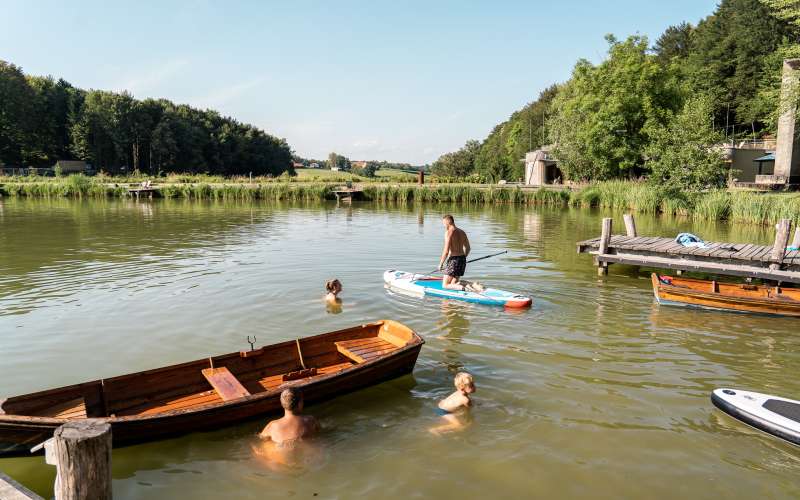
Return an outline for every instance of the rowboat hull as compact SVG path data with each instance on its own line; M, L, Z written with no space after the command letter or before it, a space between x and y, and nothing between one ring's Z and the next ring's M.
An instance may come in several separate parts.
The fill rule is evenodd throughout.
M311 404L320 402L407 374L412 372L424 341L414 332L398 323L386 320L354 328L302 339L308 348L315 341L336 341L324 337L354 342L365 341L374 337L358 334L390 326L393 334L408 335L407 343L387 353L362 360L328 373L321 373L304 379L284 382L271 389L226 401L218 401L184 408L132 415L101 417L97 419L111 424L113 444L118 446L156 440L196 431L213 430L247 420L267 416L281 411L279 397L283 389L290 385L301 388L306 402ZM51 437L56 428L72 419L10 414L0 414L0 456L28 454L31 447ZM240 352L211 358L215 367L230 367L235 374L240 361L259 357L242 358ZM184 368L208 367L209 363L207 359L151 371L155 373ZM266 357L277 348L292 347L293 341L263 348ZM13 407L16 399L36 397L35 394L8 399L0 408ZM76 392L94 382L59 389ZM153 375L150 371L121 377ZM39 392L46 397L56 390ZM106 379L107 385L113 386L114 379ZM313 359L306 362L309 367L313 364ZM255 384L245 383L249 388Z
M745 284L719 283L714 281L699 280L675 277L661 277L653 272L651 277L655 298L659 303L667 305L682 305L738 312L800 317L800 289L761 286Z

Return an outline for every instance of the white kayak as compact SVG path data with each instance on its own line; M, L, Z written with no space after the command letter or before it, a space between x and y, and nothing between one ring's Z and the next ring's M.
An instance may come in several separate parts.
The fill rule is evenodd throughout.
M384 281L392 288L418 296L428 295L443 298L455 299L469 302L513 308L521 308L530 307L532 299L528 297L511 292L497 289L489 288L479 292L444 289L442 285L442 279L424 275L393 270L387 270L384 274Z
M759 393L726 388L720 388L713 391L711 399L714 405L729 415L753 427L793 443L800 445L800 401Z

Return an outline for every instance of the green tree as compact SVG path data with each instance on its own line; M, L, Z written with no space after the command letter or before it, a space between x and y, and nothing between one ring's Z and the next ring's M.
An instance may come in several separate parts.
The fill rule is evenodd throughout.
M720 124L752 124L758 131L769 118L763 106L755 107L751 105L762 87L762 75L770 69L765 67L765 59L782 45L787 38L796 36L797 30L788 23L773 16L773 12L759 0L722 0L714 13L699 23L693 35L691 52L686 61L685 75L693 91L710 95L715 108L715 123Z
M0 60L0 161L14 165L21 165L26 154L34 144L33 135L32 106L35 95L27 82L21 69L13 64Z
M657 125L650 131L651 141L646 149L646 165L651 171L649 182L671 191L697 190L725 185L727 169L721 151L712 146L722 141L722 134L712 126L713 114L713 106L708 96L699 96L688 99L680 112L667 125Z
M684 59L689 55L694 27L691 24L684 22L674 26L669 26L661 36L657 40L652 50L656 55L659 62L666 64L672 61L676 58L680 59Z
M796 0L760 0L762 4L769 8L775 17L792 24L796 27L800 28L800 1Z
M461 178L465 177L473 173L476 156L480 150L480 142L475 140L468 140L462 148L455 152L447 153L439 157L432 166L432 171L437 175L448 177Z
M561 88L552 105L552 117L549 123L551 137L555 144L554 154L559 159L559 166L569 180L592 179L597 180L640 175L644 172L644 149L648 142L647 130L665 124L674 111L680 107L681 95L670 69L657 63L654 56L648 53L647 37L633 36L621 43L608 35L609 47L608 58L597 67L584 60L576 65L571 80Z

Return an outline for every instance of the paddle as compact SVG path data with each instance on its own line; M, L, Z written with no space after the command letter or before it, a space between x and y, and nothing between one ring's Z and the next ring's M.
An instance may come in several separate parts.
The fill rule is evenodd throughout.
M507 251L503 251L497 253L484 256L468 260L467 263L471 263L507 253ZM431 275L442 271L438 268L422 276Z

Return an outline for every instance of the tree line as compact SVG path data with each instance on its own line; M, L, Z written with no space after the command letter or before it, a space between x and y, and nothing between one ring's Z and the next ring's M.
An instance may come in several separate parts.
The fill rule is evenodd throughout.
M755 138L776 132L782 60L800 56L800 8L795 0L722 0L713 13L695 25L684 23L669 27L651 46L647 37L636 35L621 41L609 35L607 57L597 65L585 60L577 61L569 81L547 88L540 96L497 126L484 141L469 141L459 151L445 154L434 163L433 170L442 175L479 178L484 181L519 180L524 176L524 153L551 144L565 178L576 180L597 180L646 177L659 184L677 189L695 189L724 184L726 173L722 155L708 146L733 138Z
M57 160L70 159L88 161L95 169L113 173L139 171L152 174L172 172L206 173L221 175L279 175L292 169L292 151L286 141L268 134L253 125L244 124L211 110L202 110L163 99L136 99L126 92L120 93L76 88L62 79L25 75L22 69L0 59L0 162L15 166L52 166Z

